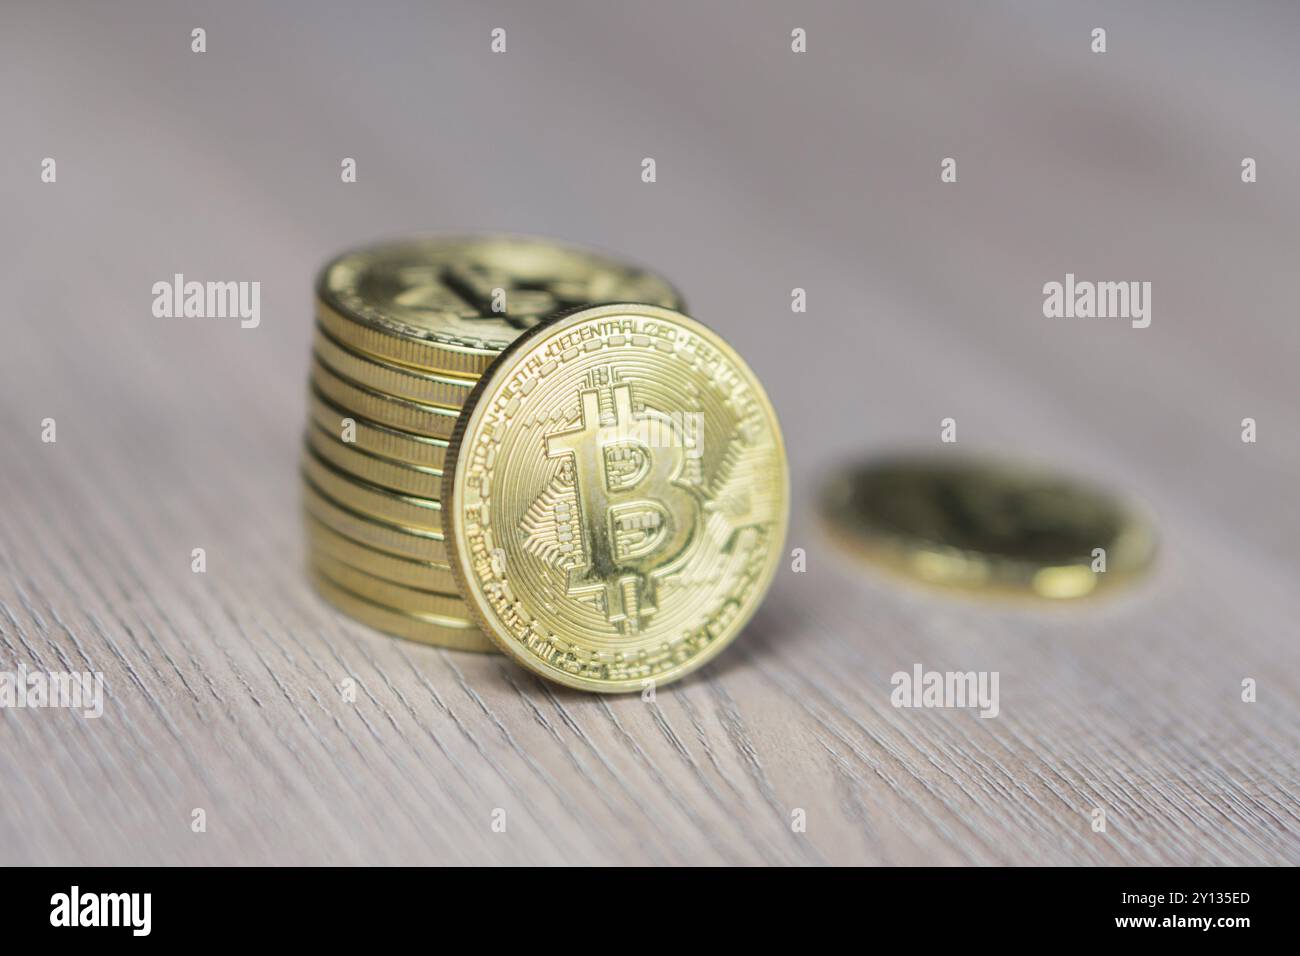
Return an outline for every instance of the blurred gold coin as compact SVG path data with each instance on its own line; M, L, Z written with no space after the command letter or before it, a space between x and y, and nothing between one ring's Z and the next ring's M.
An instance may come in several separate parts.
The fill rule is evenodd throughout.
M372 602L409 613L426 614L470 620L468 609L457 594L446 594L410 587L392 582L339 561L324 553L314 553L309 557L312 567L336 585Z
M440 532L442 528L441 506L439 502L397 493L347 474L324 460L308 444L302 455L302 469L312 485L341 505L363 515L393 524L424 531Z
M414 560L438 564L447 564L447 554L442 533L396 525L363 514L347 507L319 489L304 475L303 500L309 514L339 534L387 553Z
M408 464L364 451L354 443L343 442L313 423L308 428L307 441L317 455L344 473L382 487L404 494L437 501L441 493L442 470Z
M354 251L335 259L323 269L317 287L319 321L335 338L353 348L403 365L469 376L479 376L514 338L546 317L575 306L614 301L647 302L676 308L683 305L674 289L658 276L585 249L542 239L507 236L407 240Z
M472 394L451 442L443 487L444 524L462 594L485 633L518 662L548 678L573 687L604 692L632 691L674 680L712 659L740 632L760 603L780 561L789 507L785 452L775 414L754 374L722 338L686 315L656 306L619 304L581 309L534 328L511 345Z
M440 407L459 409L476 383L477 379L407 369L351 350L332 337L322 326L318 325L314 346L316 355L323 365L345 378L391 396Z
M1077 598L1134 578L1150 567L1156 547L1150 522L1109 494L1074 479L1025 465L967 458L902 457L842 469L826 483L821 506L828 529L841 541L874 563L924 582L985 593L1020 593L1055 599Z
M414 560L380 551L335 532L308 513L304 517L307 533L307 546L309 555L314 556L323 554L348 565L371 574L408 587L445 593L458 593L458 585L448 565Z
M448 439L454 427L460 410L422 404L391 396L346 378L336 371L323 364L318 356L312 363L311 383L325 396L340 407L381 425L426 437Z
M346 409L313 388L309 397L309 411L312 421L330 435L338 436L340 441L366 452L386 458L427 468L443 469L448 440L410 434L377 423Z
M493 653L495 647L470 621L447 616L421 614L403 611L371 601L336 584L313 568L310 577L323 598L342 612L360 622L383 632L423 643L451 649Z

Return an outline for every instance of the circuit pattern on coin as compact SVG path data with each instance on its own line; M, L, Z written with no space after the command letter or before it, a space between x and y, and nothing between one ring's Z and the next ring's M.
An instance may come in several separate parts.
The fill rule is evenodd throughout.
M734 638L755 610L775 573L786 531L789 492L784 449L775 414L753 373L719 337L686 315L650 306L614 305L583 309L528 333L502 358L473 394L451 443L443 491L453 565L468 605L501 648L538 673L571 686L600 691L637 691L647 679L663 684L705 663Z

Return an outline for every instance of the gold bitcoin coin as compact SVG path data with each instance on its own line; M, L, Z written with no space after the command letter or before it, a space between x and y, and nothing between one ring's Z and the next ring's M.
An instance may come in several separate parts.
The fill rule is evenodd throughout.
M423 404L393 397L348 379L326 366L317 357L312 364L311 380L314 387L338 406L355 412L370 421L403 431L423 436L444 439L449 438L459 414L458 410Z
M447 593L458 593L459 585L448 566L404 558L374 549L335 532L308 513L304 516L307 532L308 553L312 555L323 554L371 574L408 587Z
M471 621L445 616L420 614L403 611L373 602L338 585L313 569L310 574L314 584L323 598L350 617L380 631L423 643L451 649L493 653L495 647Z
M322 327L318 325L314 346L316 355L322 364L347 379L392 396L439 407L460 409L477 380L408 369L382 361L351 350L336 340Z
M720 337L685 315L653 305L608 305L575 311L531 330L513 344L475 388L452 439L443 486L444 524L460 591L486 634L518 662L559 683L595 691L630 691L676 679L712 659L739 633L762 600L780 560L788 514L788 484L784 447L774 411L753 373Z
M423 467L442 470L448 445L447 440L414 435L373 422L342 407L313 387L309 399L309 410L312 421L330 435L338 436L340 441L371 454Z
M398 525L365 515L347 507L318 488L304 475L303 501L309 514L339 534L382 551L414 560L447 565L447 554L442 533Z
M388 581L339 561L324 553L315 553L310 556L311 567L337 585L372 602L409 613L430 614L470 621L469 610L457 594L446 594L414 588Z
M355 443L344 442L314 423L308 427L308 443L317 455L346 474L393 491L426 499L437 500L441 494L442 470L417 466L382 457L360 449Z
M683 306L675 290L658 276L584 249L542 239L506 236L409 240L347 253L327 265L318 280L319 322L339 341L380 358L414 367L471 376L480 375L512 340L545 317L576 306L604 302L645 302L675 308Z
M837 538L874 563L919 581L988 594L1026 594L1057 599L1082 597L1107 586L1133 579L1151 565L1156 543L1149 521L1111 495L1072 479L1029 466L966 458L903 457L850 467L833 476L823 491L822 510L828 527Z
M441 506L439 502L393 492L342 472L316 454L308 443L302 455L302 468L309 482L316 488L344 506L363 515L390 523L424 531L440 532L442 528Z

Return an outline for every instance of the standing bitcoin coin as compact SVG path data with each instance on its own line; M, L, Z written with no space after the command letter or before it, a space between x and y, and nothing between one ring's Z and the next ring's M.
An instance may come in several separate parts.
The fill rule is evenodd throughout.
M327 265L318 280L318 320L329 336L351 348L409 366L467 376L479 376L511 341L545 317L574 306L621 301L681 307L679 296L667 282L652 274L583 249L545 240L503 236L411 240L350 252Z
M779 562L788 515L788 483L783 443L773 409L751 370L719 336L684 314L652 305L605 305L573 312L521 335L481 381L467 403L449 447L443 490L445 535L463 597L489 637L515 659L546 677L577 688L609 692L639 690L647 680L665 684L710 660L738 634L760 603Z

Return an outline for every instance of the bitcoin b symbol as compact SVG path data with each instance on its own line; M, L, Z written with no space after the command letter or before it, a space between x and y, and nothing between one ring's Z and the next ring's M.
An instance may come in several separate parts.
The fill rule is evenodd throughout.
M441 282L466 304L474 317L504 318L513 327L523 330L535 326L541 317L583 302L585 290L577 283L563 281L559 277L531 280L513 275L502 269L471 261L450 264L441 273ZM499 306L503 299L506 304L504 315Z
M639 415L633 412L630 384L612 385L613 425L602 425L599 390L581 390L581 422L575 427L546 436L546 453L551 458L570 457L584 543L582 565L570 569L566 592L572 597L603 596L607 619L622 632L638 632L642 620L657 610L656 582L685 563L694 540L700 505L694 493L679 483L687 457L687 448L680 429L668 416L648 409Z

